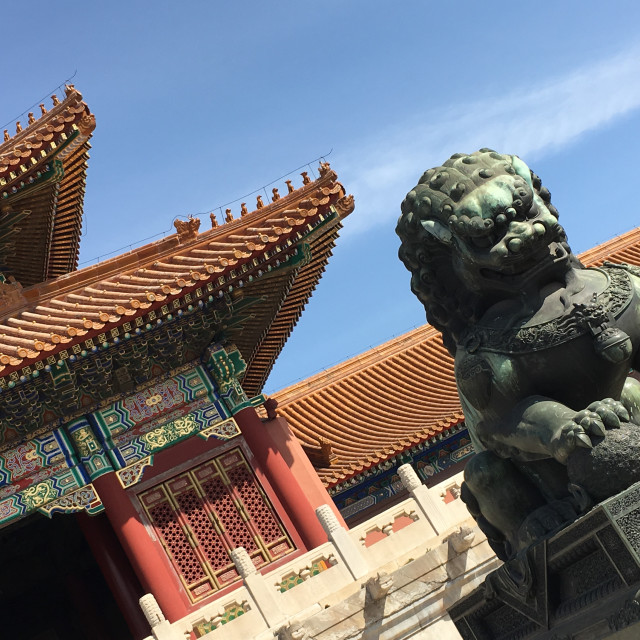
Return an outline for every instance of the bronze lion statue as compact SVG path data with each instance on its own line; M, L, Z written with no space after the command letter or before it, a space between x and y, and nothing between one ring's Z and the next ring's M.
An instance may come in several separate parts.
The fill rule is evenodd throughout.
M396 231L401 239L399 256L411 274L411 288L425 307L428 321L442 332L443 343L455 359L455 374L465 420L477 453L466 466L462 498L501 559L507 559L581 515L595 503L640 480L640 384L628 374L637 367L640 342L640 268L605 263L601 268L585 268L572 253L547 189L520 158L485 149L471 154L455 154L440 167L428 170L405 198Z

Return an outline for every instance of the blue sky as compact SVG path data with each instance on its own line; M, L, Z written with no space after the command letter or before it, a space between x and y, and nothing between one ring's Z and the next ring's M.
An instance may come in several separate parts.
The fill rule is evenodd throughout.
M523 157L551 191L574 250L581 251L639 224L635 195L640 119L640 5L636 2L496 2L362 1L290 2L126 2L92 3L60 0L55 3L35 1L3 11L5 58L0 123L9 122L77 70L74 80L97 117L87 187L81 261L89 261L172 228L173 218L212 210L257 189L301 165L333 150L327 158L357 201L326 272L265 387L272 392L423 323L424 311L409 292L409 276L396 257L398 243L393 230L402 198L426 168L442 163L451 153L487 146Z

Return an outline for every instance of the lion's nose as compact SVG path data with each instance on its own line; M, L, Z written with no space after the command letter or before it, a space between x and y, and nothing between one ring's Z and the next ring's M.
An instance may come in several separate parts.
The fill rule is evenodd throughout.
M512 238L508 243L508 248L512 253L516 253L520 252L521 249L523 244L522 240L519 238Z

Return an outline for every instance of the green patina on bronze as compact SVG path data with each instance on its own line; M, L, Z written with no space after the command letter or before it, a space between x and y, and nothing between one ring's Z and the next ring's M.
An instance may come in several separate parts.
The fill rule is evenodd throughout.
M466 420L477 453L466 468L462 497L501 558L512 557L536 540L566 524L598 502L640 480L640 430L640 383L628 376L630 368L640 368L640 269L623 264L586 269L572 253L547 189L520 158L484 149L472 154L455 154L443 166L428 170L402 203L402 213L396 230L401 239L400 258L412 274L411 289L425 306L429 322L442 332L444 344L455 358L456 381Z

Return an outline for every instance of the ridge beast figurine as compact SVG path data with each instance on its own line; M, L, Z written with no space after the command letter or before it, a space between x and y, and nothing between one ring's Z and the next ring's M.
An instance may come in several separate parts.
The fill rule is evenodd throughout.
M455 373L461 402L476 453L467 466L461 496L499 557L506 561L587 511L592 505L640 481L640 383L628 375L631 368L640 368L640 268L607 262L600 268L585 268L571 252L548 190L520 158L484 149L472 154L455 154L441 166L427 171L403 202L396 231L401 239L400 258L411 273L411 288L425 307L429 322L442 332L443 343L455 359Z

